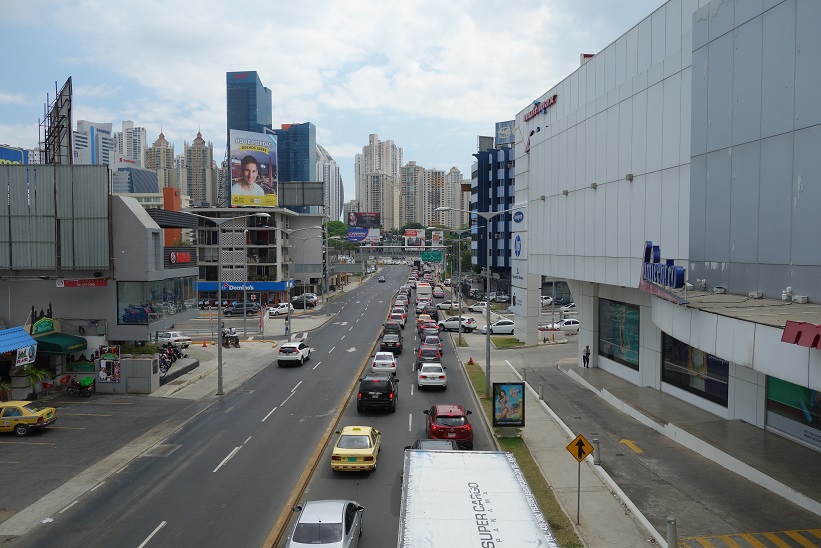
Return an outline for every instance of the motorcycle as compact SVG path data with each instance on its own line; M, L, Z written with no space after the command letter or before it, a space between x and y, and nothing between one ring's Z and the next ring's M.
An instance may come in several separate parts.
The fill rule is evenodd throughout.
M222 344L224 348L229 348L233 346L235 348L240 348L239 339L237 335L231 335L226 332L223 332L222 337Z
M159 364L160 378L164 378L171 366L171 362L164 353L159 353Z
M93 377L85 377L79 381L77 381L76 377L72 377L66 388L66 393L69 395L81 395L85 397L91 397L91 387L94 383Z

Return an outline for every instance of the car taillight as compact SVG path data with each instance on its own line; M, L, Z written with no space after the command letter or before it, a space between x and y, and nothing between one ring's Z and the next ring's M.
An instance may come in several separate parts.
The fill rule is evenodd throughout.
M340 461L341 459L341 457L339 456L332 455L332 461Z
M470 431L471 430L471 426L468 424L466 425L464 426L466 427L464 427L466 431Z
M421 379L425 379L428 377L425 375L419 375L419 378Z
M391 363L391 367L394 368L396 367L395 363Z
M431 431L435 432L438 428L436 424L432 424L431 427Z
M389 395L389 399L392 400L394 399L394 394L392 391Z
M363 459L363 461L368 462L372 462L374 459L374 457L370 456L365 456Z
M38 424L40 424L44 422L44 421L43 417L39 417L37 421Z
M364 397L363 396L361 392L359 392L357 398L358 396L359 401L360 400Z
M376 362L374 361L372 365L372 367L376 367Z

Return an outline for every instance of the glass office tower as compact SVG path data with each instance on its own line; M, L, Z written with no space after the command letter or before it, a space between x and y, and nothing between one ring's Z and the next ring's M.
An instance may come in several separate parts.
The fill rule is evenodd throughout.
M261 133L265 133L265 128L271 128L272 120L272 94L271 90L263 86L256 71L246 71L242 72L226 72L227 100L227 131L233 129Z

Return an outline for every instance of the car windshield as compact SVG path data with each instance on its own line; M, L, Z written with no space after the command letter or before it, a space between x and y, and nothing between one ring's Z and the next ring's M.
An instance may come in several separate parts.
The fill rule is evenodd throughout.
M439 345L442 343L441 342L437 336L427 336L424 342L425 345Z
M302 544L327 544L340 542L343 538L343 523L298 523L294 531L292 539L294 542Z
M397 342L399 339L398 335L385 335L383 338L383 342Z
M420 356L423 357L438 357L438 349L436 348L422 348L420 351Z
M388 380L376 379L364 382L360 388L363 391L391 391L391 386Z
M453 427L463 426L467 424L467 419L463 416L438 416L435 421L437 425Z
M344 435L340 437L337 447L344 449L365 449L370 448L370 437L366 435Z

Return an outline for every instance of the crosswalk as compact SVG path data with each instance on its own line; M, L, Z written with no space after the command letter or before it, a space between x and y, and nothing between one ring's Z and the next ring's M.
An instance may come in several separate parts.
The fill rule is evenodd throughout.
M755 533L739 533L709 536L683 537L678 539L678 548L816 548L821 546L821 529L807 529L786 531Z

